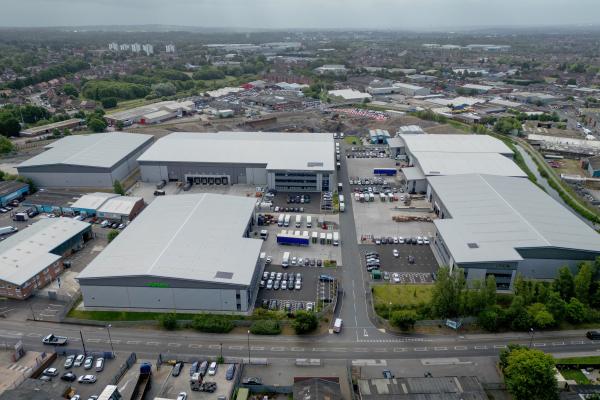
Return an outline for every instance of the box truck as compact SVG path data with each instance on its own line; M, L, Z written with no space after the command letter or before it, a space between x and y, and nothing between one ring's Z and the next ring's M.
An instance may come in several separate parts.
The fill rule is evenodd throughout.
M291 218L292 217L288 214L286 214L284 220L284 227L289 227Z
M302 219L301 215L296 215L295 220L295 224L296 228L300 228L302 224Z

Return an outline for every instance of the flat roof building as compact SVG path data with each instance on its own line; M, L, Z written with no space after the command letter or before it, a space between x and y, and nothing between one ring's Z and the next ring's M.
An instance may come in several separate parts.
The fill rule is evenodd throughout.
M160 139L138 158L143 182L183 181L195 184L245 184L263 186L281 191L292 192L314 192L331 190L335 185L334 181L335 177L334 142L332 134L316 133L231 132L205 133L177 132Z
M263 240L247 238L253 221L256 199L205 193L159 197L94 259L77 277L83 293L83 301L86 308L179 311L232 311L247 312L251 310L256 295L260 271L258 260Z
M75 129L85 126L85 120L77 118L73 118L75 119L70 119L56 122L44 125L34 127L26 129L20 132L20 136L27 136L27 137L43 135L48 134L52 134L53 130L56 129L60 131L64 131L66 129Z
M96 192L88 194L82 196L69 207L75 213L84 214L87 216L95 216L113 221L124 222L130 221L138 214L142 211L145 205L143 198L139 197L123 196L111 193Z
M405 377L390 379L381 378L371 379L359 379L358 382L359 399L364 400L442 400L485 400L489 399L477 377L467 376L449 377Z
M153 136L148 135L118 132L96 134L68 136L46 146L46 151L23 162L17 166L18 174L32 179L38 187L51 188L65 188L69 187L92 188L111 188L115 180L125 180L138 166L136 159L153 143Z
M104 117L110 125L115 125L119 122L126 126L137 123L142 124L150 124L162 122L174 118L193 113L197 110L193 101L189 100L187 101L164 101L146 105L118 112L106 114Z
M42 288L56 278L63 271L62 256L81 246L83 242L91 237L91 224L69 218L49 218L42 219L23 230L8 237L0 243L0 296L18 299L25 299L35 292L38 288Z
M560 267L567 265L575 272L578 264L583 261L591 261L600 255L600 236L589 226L527 179L489 175L468 174L447 176L428 177L427 197L431 203L434 211L440 218L434 221L437 231L432 246L445 266L464 268L468 280L483 279L490 274L495 275L498 288L511 289L517 271L528 278L553 279Z
M22 198L25 194L29 193L30 188L29 184L22 182L14 180L10 180L8 181L0 181L0 206L3 206L7 204L12 200Z

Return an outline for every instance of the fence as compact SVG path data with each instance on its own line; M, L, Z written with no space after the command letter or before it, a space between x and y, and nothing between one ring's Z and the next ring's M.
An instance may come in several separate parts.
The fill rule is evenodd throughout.
M119 368L119 369L112 379L111 382L112 385L116 385L129 369L135 364L137 360L137 356L136 353L132 352L127 359Z

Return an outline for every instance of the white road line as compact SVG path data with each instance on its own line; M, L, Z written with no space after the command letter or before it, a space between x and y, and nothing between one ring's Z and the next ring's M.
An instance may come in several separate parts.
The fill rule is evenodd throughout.
M364 353L368 352L368 349L366 348L353 348L353 351L356 352Z
M313 353L314 352L318 352L327 351L327 349L321 348L312 348Z
M487 346L486 346L477 345L473 347L478 350L482 350L487 349Z
M578 341L571 341L571 344L574 345L580 344L584 344L584 341L582 340Z
M41 334L30 332L32 333L28 333L27 336L30 337L42 337L42 335Z
M101 339L93 338L89 338L91 339L86 339L87 342L92 343L100 343L101 341Z
M374 352L384 353L388 351L386 348L376 348L375 347Z
M138 344L141 342L139 341L135 340L137 341L128 341L125 343L130 344Z
M534 343L533 346L536 347L545 347L546 345L546 343Z
M251 346L251 351L261 351L265 350L265 347L261 346Z
M418 347L416 348L412 349L415 351L427 351L427 347Z
M445 351L449 349L446 347L434 347L434 350L437 351Z
M293 347L292 346L291 351L296 352L303 352L304 350L304 348L298 347Z
M467 350L467 346L456 346L455 345L454 350Z
M503 349L507 347L506 345L494 345L493 347L496 349Z
M566 344L563 342L553 342L552 345L555 346L562 346Z
M244 347L240 345L233 345L228 347L230 348L228 349L235 350L240 350Z
M188 347L193 348L201 348L204 346L200 344L189 344Z
M276 347L271 347L270 351L276 351L278 352L283 351L286 349L283 347L278 346Z
M394 348L393 351L396 352L406 352L407 350L407 348Z
M146 345L155 346L157 346L161 343L157 342L146 342Z
M220 349L221 347L220 345L212 344L214 345L209 345L209 349Z

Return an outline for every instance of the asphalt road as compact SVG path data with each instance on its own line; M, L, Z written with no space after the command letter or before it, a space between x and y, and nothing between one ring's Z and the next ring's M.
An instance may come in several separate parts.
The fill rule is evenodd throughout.
M363 340L357 343L354 337L347 338L336 334L308 337L278 337L250 336L250 348L251 358L284 358L288 359L305 358L359 360L431 358L480 356L494 356L509 343L519 343L553 353L600 352L600 341L589 341L579 332L544 332L536 335L532 338L527 334L461 336L416 338L412 337ZM248 357L248 337L244 335L230 335L204 334L187 331L172 332L113 327L110 332L114 349L119 356L135 352L142 356L153 358L160 353L169 353L174 356L194 354L200 356L219 356L222 347L223 356L242 358ZM83 336L87 351L111 351L107 329L100 327L83 327L74 325L37 322L23 322L1 321L0 326L0 345L9 347L22 340L26 348L39 351L53 349L41 343L41 338L50 332L69 337L68 349L82 349L80 330Z

